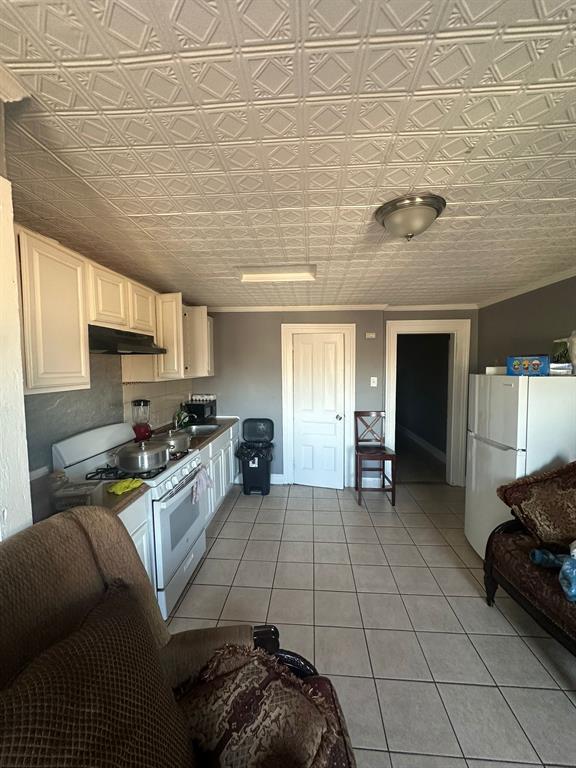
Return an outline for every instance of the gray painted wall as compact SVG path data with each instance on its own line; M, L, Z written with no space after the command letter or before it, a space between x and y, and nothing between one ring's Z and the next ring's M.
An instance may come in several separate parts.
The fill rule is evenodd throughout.
M87 390L29 395L25 397L25 405L29 463L30 471L45 466L51 467L52 462L51 453L52 444L83 431L123 420L122 384L121 377L121 360L119 356L103 355L90 355L91 388Z
M445 453L446 446L449 345L449 334L403 334L398 336L397 361L397 428L404 427Z
M286 323L355 323L357 327L356 340L356 409L382 410L384 406L385 319L408 319L471 318L471 350L470 357L471 371L476 371L477 339L477 311L420 312L339 311L331 312L218 313L214 315L216 377L192 380L190 390L196 392L212 392L217 395L219 412L223 415L238 415L241 419L254 416L271 417L275 424L275 454L271 472L281 474L283 470L282 454L281 349L281 324ZM376 339L367 341L364 334L368 331L376 332ZM378 386L372 389L369 384L372 376L378 376Z
M505 365L506 355L549 353L551 349L553 339L567 337L576 326L576 277L568 279L486 307L479 311L478 342L478 356L479 370L483 372L485 365Z
M273 419L275 426L275 447L272 473L283 473L282 448L282 399L281 324L286 323L355 323L357 328L356 339L356 404L358 409L381 409L383 401L383 356L384 340L382 311L353 312L339 311L333 312L217 313L214 316L215 377L193 380L191 390L197 392L212 392L217 395L219 412L223 415L238 415L241 419L260 416ZM371 376L378 377L378 386L372 389L369 384ZM365 340L366 331L376 332L376 339Z
M275 458L271 468L273 473L282 474L281 329L282 323L355 323L357 327L356 342L356 408L382 410L384 402L385 319L409 319L468 318L472 319L471 370L475 370L477 347L476 312L408 312L357 311L311 312L242 313L214 313L214 324L216 377L190 380L189 390L193 392L212 392L217 395L219 412L223 415L236 415L242 418L261 416L272 418L275 424ZM92 389L74 392L26 396L26 409L30 470L51 464L51 444L78 432L123 419L120 357L91 355ZM378 377L378 386L372 389L369 384L372 376ZM366 331L376 332L376 339L365 340ZM173 382L174 388L181 388L181 382Z

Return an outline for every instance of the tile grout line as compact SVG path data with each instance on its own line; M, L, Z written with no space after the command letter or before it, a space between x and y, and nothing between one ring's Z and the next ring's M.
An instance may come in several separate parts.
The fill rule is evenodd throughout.
M438 697L442 705L443 710L449 723L461 753L462 758L467 762L467 759L463 748L455 728L451 720L438 686L427 658L422 647L418 634L404 600L404 596L400 592L400 596L412 628L413 633L428 670L431 678L431 682L434 686ZM459 623L459 619L456 617Z
M352 564L349 548L349 542L346 543L352 576L355 589L356 599L360 616L367 655L372 675L372 680L373 690L375 695L383 731L386 748L389 754L390 749L389 738L387 733L378 691L374 674L374 670L364 623L364 619L360 605L358 596L358 592L355 573Z
M468 762L468 758L465 754L461 743L442 696L437 682L435 681L427 658L422 647L416 630L414 630L415 636L425 660L445 712L463 756L466 762ZM540 760L540 755L525 731L496 682L486 665L481 657L480 658L482 663L490 676L496 683L496 688L520 729L525 736L528 742ZM476 651L478 653L473 643L461 622L458 616L455 616L463 629L465 634ZM407 611L410 622L413 626L412 618ZM404 604L403 596L401 596Z

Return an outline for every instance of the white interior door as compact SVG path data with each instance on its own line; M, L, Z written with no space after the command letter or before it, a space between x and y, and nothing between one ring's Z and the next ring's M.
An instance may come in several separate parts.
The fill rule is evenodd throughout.
M293 335L293 389L294 483L341 489L344 485L344 335L340 333L307 333Z

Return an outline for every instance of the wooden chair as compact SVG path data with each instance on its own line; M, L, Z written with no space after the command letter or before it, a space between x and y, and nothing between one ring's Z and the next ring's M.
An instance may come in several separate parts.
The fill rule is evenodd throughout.
M396 454L384 445L385 429L385 411L355 411L354 415L355 423L355 457L356 463L355 486L357 494L358 505L362 503L362 492L367 491L391 492L391 505L395 506L396 476ZM381 488L362 488L364 461L379 462L379 468L366 468L366 471L377 471L381 476ZM391 463L391 477L386 476L386 461Z

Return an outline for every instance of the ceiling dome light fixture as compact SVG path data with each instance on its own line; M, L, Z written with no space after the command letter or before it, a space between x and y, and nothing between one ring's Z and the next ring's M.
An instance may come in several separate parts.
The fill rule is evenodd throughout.
M375 218L393 237L403 237L408 241L425 231L442 213L446 206L446 199L434 194L427 193L419 195L409 195L397 198L380 206L375 212Z

